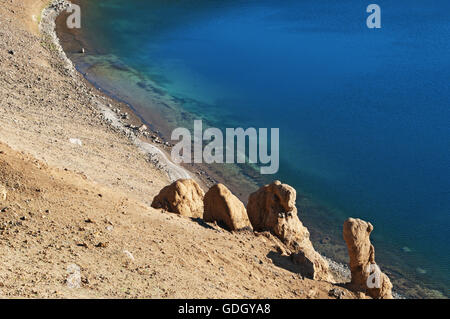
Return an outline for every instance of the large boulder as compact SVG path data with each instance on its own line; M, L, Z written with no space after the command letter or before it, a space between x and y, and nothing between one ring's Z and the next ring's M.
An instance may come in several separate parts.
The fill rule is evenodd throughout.
M392 285L387 275L381 272L379 267L375 264L375 250L370 241L370 235L373 230L373 225L360 219L350 218L344 222L343 231L343 236L347 246L350 259L351 283L354 289L365 293L373 298L381 299L388 299L392 298Z
M296 204L296 190L290 186L279 181L276 181L271 184L264 186L254 193L250 195L247 207L248 216L255 231L269 231L279 238L290 250L293 261L300 266L300 272L309 278L317 280L331 280L328 262L318 253L315 250L310 240L310 235L308 230L299 219Z
M251 229L252 227L248 218L246 209L244 205L236 196L232 194L230 190L222 184L218 184L210 188L204 198L204 212L203 219L207 222L216 222L228 230L233 231L243 229Z
M183 216L197 218L202 218L203 214L203 204L204 192L198 184L193 179L180 179L168 186L164 187L154 199L152 203L152 208L161 208L173 213L179 214Z

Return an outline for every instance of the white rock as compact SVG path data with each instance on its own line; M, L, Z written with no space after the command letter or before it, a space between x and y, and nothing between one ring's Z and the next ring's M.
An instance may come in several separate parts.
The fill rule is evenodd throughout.
M79 139L74 138L70 138L69 141L70 143L80 146L82 146L82 141Z
M127 250L122 251L124 252L127 257L133 261L135 260L134 256Z

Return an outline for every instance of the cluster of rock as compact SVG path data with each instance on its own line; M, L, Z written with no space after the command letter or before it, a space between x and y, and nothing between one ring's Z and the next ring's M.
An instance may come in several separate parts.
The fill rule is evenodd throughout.
M66 10L71 6L71 2L64 0L53 0L42 12L41 16L41 20L39 24L39 28L43 36L44 42L52 45L52 49L56 51L64 65L63 67L66 74L72 77L75 75L75 69L73 64L70 59L68 59L64 51L61 46L55 30L56 30L56 19L60 13Z
M214 222L226 229L232 231L247 229L261 232L268 231L277 237L287 246L293 259L300 267L302 274L310 278L318 280L331 280L327 262L314 249L309 237L309 233L306 227L302 224L297 215L297 210L295 205L296 193L293 188L278 181L265 186L250 196L247 207L223 184L217 184L210 188L205 195L198 184L192 179L181 179L162 189L158 195L153 199L152 207L159 208L188 217L201 218L207 222Z
M144 124L143 124L139 126L138 126L131 124L126 124L125 127L130 128L128 129L134 130L140 133L143 133L147 131L148 129L146 125Z
M152 207L161 209L184 216L194 218L201 218L206 222L213 222L230 231L245 230L253 230L257 232L269 232L282 241L293 262L298 265L299 272L304 276L315 280L334 281L328 262L313 247L308 229L303 225L298 216L296 205L296 190L290 186L277 181L264 186L249 196L247 207L223 184L214 185L205 193L193 179L180 179L168 186L164 187L152 202ZM381 272L374 274L374 270L379 269L374 260L374 249L370 242L369 236L374 227L370 224L358 219L351 218L344 223L344 238L347 244L350 257L351 287L374 298L392 298L392 285L386 275Z
M169 147L173 146L171 143L163 141L159 136L149 131L148 127L144 124L138 126L125 122L131 118L127 112L122 112L119 108L115 108L110 104L108 104L109 108L116 114L118 118L124 121L124 126L132 131L134 135L141 135L145 137L150 138L154 143L163 145Z
M125 120L129 120L130 118L129 114L127 113L129 112L123 112L118 108L113 108L112 110L120 119ZM107 105L111 108L112 108L112 105L110 104Z
M55 0L50 3L49 7L59 12L66 10L70 5L70 2L69 2L65 0Z

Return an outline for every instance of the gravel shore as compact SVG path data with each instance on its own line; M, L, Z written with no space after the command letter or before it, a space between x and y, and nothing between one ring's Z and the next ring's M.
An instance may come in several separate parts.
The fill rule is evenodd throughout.
M92 104L96 105L103 117L112 127L126 135L140 150L150 158L155 166L167 173L170 181L174 181L181 178L191 178L191 174L183 168L172 163L165 153L155 146L146 142L139 138L139 133L148 133L141 130L136 130L137 127L133 128L121 121L120 115L116 110L111 103L107 103L107 97L97 92L92 95ZM54 0L50 5L43 10L39 28L44 37L44 41L48 41L57 53L63 64L64 71L71 77L82 82L73 64L67 56L61 46L55 30L56 27L55 22L59 14L67 9L72 4L68 1L64 0Z

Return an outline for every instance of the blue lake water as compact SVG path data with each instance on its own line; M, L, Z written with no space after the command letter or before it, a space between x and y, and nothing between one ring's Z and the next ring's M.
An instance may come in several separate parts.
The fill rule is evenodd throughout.
M280 179L329 209L329 216L313 216L305 209L306 225L319 227L322 219L339 231L344 219L352 215L373 222L377 257L381 264L395 263L410 280L425 287L437 289L448 297L450 242L450 4L447 0L377 1L381 8L382 29L367 29L366 22L368 1L340 0L306 1L233 1L110 0L106 1L82 1L83 36L95 50L86 56L77 56L80 68L107 61L117 69L119 65L130 74L126 79L108 78L110 90L131 92L125 99L133 105L133 99L152 99L172 97L181 111L217 127L280 127L280 172L271 179ZM174 128L181 123L162 110L160 116ZM93 78L100 84L107 74L93 70Z

